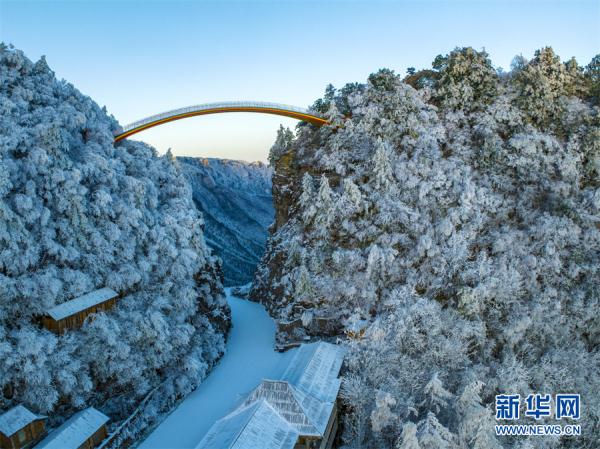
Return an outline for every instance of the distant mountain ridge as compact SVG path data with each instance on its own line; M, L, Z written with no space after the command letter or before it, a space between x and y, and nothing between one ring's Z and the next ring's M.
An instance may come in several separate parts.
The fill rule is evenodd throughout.
M273 221L274 211L272 201L271 184L272 168L261 162L250 162L212 158L177 157L183 172L188 179L193 189L193 200L205 218L205 235L207 243L223 261L225 285L229 286L246 284L251 281L257 265L264 252L269 227Z

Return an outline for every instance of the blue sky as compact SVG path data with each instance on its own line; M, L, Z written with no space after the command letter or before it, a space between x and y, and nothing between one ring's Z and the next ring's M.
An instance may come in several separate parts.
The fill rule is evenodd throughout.
M0 0L0 40L13 44L35 60L44 54L59 78L65 78L108 110L123 124L163 111L188 105L223 100L261 100L308 106L321 95L329 82L340 88L345 82L362 81L373 71L385 66L403 74L407 67L428 68L437 54L445 54L457 46L471 46L488 50L495 65L508 68L514 55L521 53L530 59L536 49L550 44L564 60L574 56L585 65L600 49L600 0L542 1L481 0L461 1L219 1L56 1ZM295 120L259 114L222 114L181 120L140 133L135 137L154 145L162 153L170 146L177 155L221 157L249 160L265 160L279 124L294 127Z

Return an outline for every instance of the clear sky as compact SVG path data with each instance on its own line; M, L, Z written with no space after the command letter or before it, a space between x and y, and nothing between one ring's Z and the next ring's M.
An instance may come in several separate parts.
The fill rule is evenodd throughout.
M495 65L508 68L514 55L521 53L530 59L536 49L550 44L564 60L574 56L584 65L600 50L600 0L543 1L539 0L403 1L218 1L58 1L0 0L0 40L20 48L34 61L44 54L59 78L64 78L108 110L123 124L170 109L206 102L233 100L260 100L307 106L320 96L329 82L340 88L345 82L364 81L369 74L381 67L387 67L403 74L408 66L428 68L437 54L445 54L458 45L488 50ZM295 120L261 114L235 113L191 118L167 124L135 135L163 152L170 147L176 155L223 157L247 160L265 160L279 124L294 127Z

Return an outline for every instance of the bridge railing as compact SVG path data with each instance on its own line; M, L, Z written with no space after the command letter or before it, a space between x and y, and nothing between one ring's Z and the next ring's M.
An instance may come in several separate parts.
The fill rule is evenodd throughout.
M150 116L124 126L123 125L122 132L127 132L151 123L175 116L193 112L199 112L205 110L224 108L230 108L243 107L265 109L275 109L289 111L303 114L319 116L307 109L290 105L266 102L238 101L209 103L185 107L164 112L156 115Z

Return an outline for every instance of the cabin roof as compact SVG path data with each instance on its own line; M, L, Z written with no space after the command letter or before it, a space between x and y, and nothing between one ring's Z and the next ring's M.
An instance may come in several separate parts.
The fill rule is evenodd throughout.
M88 293L84 295L58 305L48 310L46 313L55 320L60 320L72 315L104 302L119 295L113 290L109 288L103 288Z
M266 400L261 399L247 406L241 406L233 412L217 421L211 428L195 449L293 449L299 436L295 429L286 422Z
M288 382L304 393L321 401L333 403L336 399L341 382L338 376L346 350L341 346L323 342L304 344L299 347L283 374L282 379Z
M93 407L91 407L77 413L46 437L40 444L36 446L36 449L53 449L76 448L82 445L88 439L103 425L110 420L108 417Z
M45 416L38 416L30 411L22 405L17 405L0 416L0 432L9 437L36 420L45 418Z

